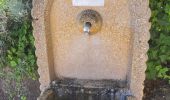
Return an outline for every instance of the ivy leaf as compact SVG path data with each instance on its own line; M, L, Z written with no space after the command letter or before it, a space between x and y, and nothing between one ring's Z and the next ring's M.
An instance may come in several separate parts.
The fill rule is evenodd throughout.
M165 75L166 77L166 73L167 73L169 69L167 68L163 68L159 70L158 77L163 78L164 78Z
M160 55L159 57L162 63L167 61L168 56L166 55Z
M160 37L160 44L162 45L166 45L170 46L170 36L167 36L163 34L161 34Z
M158 57L158 51L153 49L150 49L148 53L150 59L157 59Z
M16 67L17 65L18 64L14 61L10 61L11 68L12 67Z
M168 4L166 4L165 8L165 12L170 15L170 5Z
M163 26L169 26L170 24L167 20L158 20L158 23Z
M154 62L156 61L148 61L147 63L148 69L147 67L146 75L148 79L155 79L157 76L157 70L155 68L155 63Z

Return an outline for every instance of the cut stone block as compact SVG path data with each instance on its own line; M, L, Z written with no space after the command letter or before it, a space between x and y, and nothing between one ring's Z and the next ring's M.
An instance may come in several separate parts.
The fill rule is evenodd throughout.
M33 22L36 51L38 68L38 72L40 76L39 80L41 84L40 88L42 92L46 90L50 85L51 82L58 80L74 80L75 82L87 87L94 87L94 84L102 87L103 81L105 85L113 86L111 85L117 86L120 88L126 88L130 90L132 95L138 100L142 100L143 92L143 85L145 77L146 63L147 59L148 41L150 37L149 31L150 25L149 20L150 16L149 1L147 0L105 0L105 5L100 7L96 6L82 6L73 6L71 0L33 0L33 7L32 12ZM82 11L87 9L91 9L98 12L102 18L102 27L100 31L94 34L88 36L82 33L79 29L77 25L77 17ZM105 84L109 81L109 84Z

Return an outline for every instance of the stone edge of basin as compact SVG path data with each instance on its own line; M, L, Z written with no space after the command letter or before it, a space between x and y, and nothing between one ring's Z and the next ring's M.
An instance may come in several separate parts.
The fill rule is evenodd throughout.
M149 6L149 0L129 0L130 10L133 21L131 22L131 26L133 30L134 35L133 36L133 49L132 64L130 82L130 89L132 93L136 98L138 100L142 100L143 94L144 82L145 78L146 62L148 58L147 56L147 52L149 48L148 40L150 39L150 35L149 31L151 24L149 23L149 19L151 15L151 12ZM38 72L40 76L39 80L40 84L40 88L41 92L45 91L49 86L50 82L54 80L50 72L50 68L48 50L47 42L48 38L46 38L47 32L46 27L50 27L49 26L46 19L49 15L50 5L52 4L53 0L33 0L33 5L32 14L33 20L32 24L34 29L33 30L33 34L35 38L35 45L36 49L37 63L39 67Z

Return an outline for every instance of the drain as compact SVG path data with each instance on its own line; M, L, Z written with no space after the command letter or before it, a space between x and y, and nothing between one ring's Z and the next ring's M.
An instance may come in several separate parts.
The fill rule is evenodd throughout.
M113 87L115 88L109 87L105 88L103 87L85 87L80 84L77 84L67 83L67 81L59 80L61 81L53 81L51 85L52 90L54 91L55 99L56 100L131 100L133 99L129 99L127 98L132 97L132 95L130 91L126 88L117 88Z

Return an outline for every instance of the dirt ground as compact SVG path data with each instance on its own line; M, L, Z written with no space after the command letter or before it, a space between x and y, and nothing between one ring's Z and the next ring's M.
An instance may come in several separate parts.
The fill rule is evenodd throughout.
M39 87L39 83L36 79L35 81L30 79L26 79L21 83L22 85L22 92L26 92L21 94L25 94L25 95L27 98L27 100L37 100L37 96L38 97L40 93ZM1 79L0 80L0 100L20 100L20 95L15 95L15 97L11 99L9 99L9 97L12 92L8 93L9 92L8 87L7 87L5 82L7 82ZM10 86L9 87L11 91L16 91L14 92L18 91L14 89L16 89L15 84L16 86L15 82L10 84L12 85Z
M167 83L169 82L162 80L145 80L145 83L144 96L143 100L170 100L170 84Z

